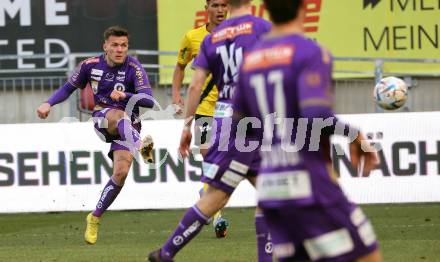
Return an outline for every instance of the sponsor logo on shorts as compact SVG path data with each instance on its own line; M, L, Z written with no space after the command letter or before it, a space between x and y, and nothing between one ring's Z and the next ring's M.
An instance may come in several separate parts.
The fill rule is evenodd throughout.
M177 246L179 246L184 242L184 238L181 236L179 235L173 238L173 244Z
M237 172L241 174L247 174L248 170L249 170L249 166L241 163L237 161L233 160L232 160L229 166L230 169Z
M102 76L103 76L103 70L93 69L92 68L91 75Z
M272 254L273 250L273 246L272 242L267 242L265 246L265 253L270 254Z
M358 228L358 233L363 243L367 246L369 246L376 242L376 236L372 226L370 222L368 221L365 222L365 223Z
M306 239L304 242L304 246L309 255L312 260L316 260L324 258L334 258L340 256L349 252L354 249L354 244L349 232L346 228L342 228L337 230L326 233L314 238L310 239Z
M221 178L221 181L226 184L234 188L236 188L240 182L244 179L244 177L232 171L229 170L225 172Z
M202 163L203 174L204 176L209 178L214 179L214 178L218 171L219 167L218 165L205 162Z
M293 243L280 243L282 244L278 244L274 245L273 250L273 252L274 256L278 258L291 257L295 254L295 247Z
M363 212L361 208L357 207L355 210L354 209L350 215L350 218L352 222L355 226L358 226L362 224L366 219L366 217Z

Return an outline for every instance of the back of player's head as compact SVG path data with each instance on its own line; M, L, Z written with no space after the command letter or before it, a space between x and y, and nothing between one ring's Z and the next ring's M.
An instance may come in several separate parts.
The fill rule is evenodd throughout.
M118 26L112 26L108 28L104 31L103 37L104 35L104 40L108 40L110 36L118 36L116 37L126 36L128 39L129 35L128 32L125 28Z
M283 24L295 19L298 15L300 9L304 4L304 0L264 0L264 3L267 9L274 24Z
M228 0L229 5L234 8L235 6L235 8L239 7L243 5L249 4L252 0Z

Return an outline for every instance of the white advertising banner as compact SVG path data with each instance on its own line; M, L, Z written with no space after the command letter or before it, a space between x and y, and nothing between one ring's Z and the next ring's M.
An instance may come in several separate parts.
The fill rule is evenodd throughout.
M110 160L107 156L109 145L100 140L94 131L92 122L85 123L67 123L0 125L0 213L17 212L76 211L93 210L101 191L112 173ZM429 113L404 113L357 115L343 115L339 118L360 128L373 141L383 147L379 153L380 163L376 169L366 176L360 176L350 167L348 155L335 155L335 148L340 147L346 150L347 146L343 138L334 138L333 143L333 162L335 169L340 175L340 183L351 200L360 203L440 202L440 111ZM154 137L156 165L154 169L143 163L135 162L126 181L124 188L110 209L116 210L127 209L152 209L185 208L194 204L199 196L198 192L200 188L201 162L191 158L179 163L177 152L183 122L179 120L143 121L142 135L150 134ZM229 206L255 206L255 192L248 182L242 182L230 200Z
M340 182L347 195L356 203L393 203L416 202L440 202L440 112L424 112L422 113L398 113L355 115L341 115L340 118L344 121L360 128L363 133L367 135L370 140L378 144L383 149L378 152L380 162L377 168L365 177L358 176L347 168L347 156L336 157L334 149L338 145L338 141L344 141L339 137L335 137L333 141L333 161L335 169L340 172Z
M109 145L100 140L96 134L91 122L85 123L63 123L0 125L0 212L80 211L93 210L98 200L101 191L111 175L111 161L107 156ZM134 162L122 191L109 210L136 209L154 209L183 208L193 206L199 197L199 190L203 187L200 181L201 163L192 158L179 163L177 153L183 121L178 120L160 121L143 121L142 137L148 133L154 138L155 148L156 169L152 169L145 163ZM229 206L254 206L256 202L254 188L245 180L239 186L230 201Z

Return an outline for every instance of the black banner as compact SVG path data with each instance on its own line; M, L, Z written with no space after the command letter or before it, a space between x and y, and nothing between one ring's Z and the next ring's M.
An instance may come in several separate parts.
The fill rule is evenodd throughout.
M28 0L0 0L0 55L64 54L82 52L102 52L103 31L110 26L119 25L128 29L130 34L130 49L140 49L157 50L157 7L156 0ZM44 68L55 68L66 67L67 59L57 58L55 59L31 59L0 61L0 69L21 69Z

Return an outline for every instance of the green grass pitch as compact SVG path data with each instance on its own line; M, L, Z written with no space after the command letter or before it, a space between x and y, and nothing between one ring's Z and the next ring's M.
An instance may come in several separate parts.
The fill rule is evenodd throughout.
M133 211L109 212L104 216L100 229L98 243L93 246L87 245L83 240L83 233L86 213L73 212L42 214L14 214L0 215L0 261L144 261L148 252L159 247L163 243L174 228L183 214L184 210L173 210L171 211ZM407 204L403 205L372 205L362 207L373 223L386 261L407 262L430 261L440 261L440 204ZM224 215L231 223L229 234L226 239L216 239L211 225L205 227L200 235L175 257L177 261L256 261L256 245L254 237L253 209L229 208L224 210Z

